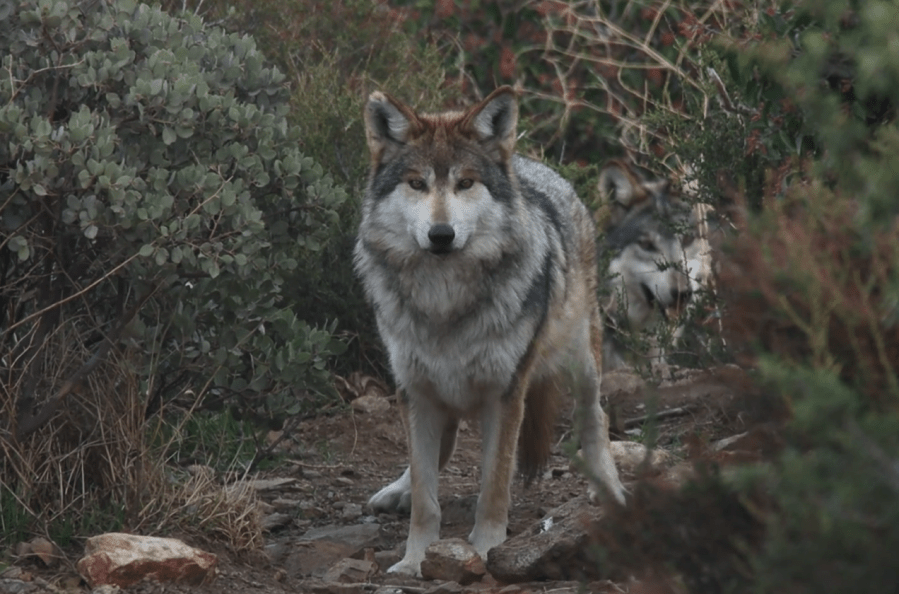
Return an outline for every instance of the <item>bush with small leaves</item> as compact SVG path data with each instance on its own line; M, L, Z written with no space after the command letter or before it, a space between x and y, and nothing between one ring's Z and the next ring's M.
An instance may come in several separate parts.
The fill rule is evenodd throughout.
M99 370L138 378L142 403L151 412L186 390L265 418L298 412L310 394L322 393L328 386L327 360L343 348L328 328L313 328L303 321L303 309L316 295L317 287L305 281L336 224L345 193L312 157L301 153L299 131L287 122L290 94L279 69L267 66L253 39L207 25L195 14L174 15L128 0L27 0L0 5L0 208L0 418L3 449L28 447L29 437L64 416L71 397ZM101 363L113 355L127 361L110 372Z

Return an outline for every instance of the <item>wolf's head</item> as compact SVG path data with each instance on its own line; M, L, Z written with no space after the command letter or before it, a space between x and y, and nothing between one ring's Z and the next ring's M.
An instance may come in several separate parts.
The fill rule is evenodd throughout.
M601 171L598 189L612 210L606 229L606 244L614 254L609 268L627 297L628 317L632 323L639 325L644 323L655 309L665 314L679 314L697 290L703 288L710 270L708 243L699 234L699 216L703 211L684 202L670 194L667 181L648 181L634 168L624 162L612 162Z
M518 112L515 92L509 87L501 87L483 101L463 112L452 112L435 115L419 114L405 104L381 92L372 93L365 108L366 136L372 159L371 175L363 215L379 229L366 240L380 243L384 251L412 256L415 252L444 258L460 251L488 254L496 254L498 238L490 231L500 226L498 202L511 201L514 190L510 162L514 150Z

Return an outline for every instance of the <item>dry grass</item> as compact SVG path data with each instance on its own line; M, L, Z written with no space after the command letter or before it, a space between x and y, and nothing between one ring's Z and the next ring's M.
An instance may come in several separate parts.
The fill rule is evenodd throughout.
M127 350L114 350L67 393L50 420L22 439L16 439L14 426L0 433L0 494L4 503L0 516L0 533L21 537L37 532L67 545L66 540L113 529L156 534L179 532L211 534L240 551L258 548L263 541L254 492L244 481L224 486L208 473L174 475L165 463L173 458L178 439L173 438L153 448L145 412L146 401L133 370L136 359ZM75 321L61 324L22 367L19 378L27 378L32 369L42 377L34 393L52 394L91 353L75 331ZM0 393L0 419L17 419L22 413L23 401L15 402L25 380L20 380ZM41 408L52 395L27 403L33 409Z

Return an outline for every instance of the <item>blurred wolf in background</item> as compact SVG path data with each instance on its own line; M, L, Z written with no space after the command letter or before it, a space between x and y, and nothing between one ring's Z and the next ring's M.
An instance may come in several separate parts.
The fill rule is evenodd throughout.
M684 323L690 308L695 306L697 294L706 289L712 280L712 254L707 220L712 210L708 204L689 204L670 192L668 180L647 180L636 168L625 162L613 161L602 169L598 184L603 201L611 208L605 231L605 249L612 253L608 271L610 298L604 305L606 328L604 343L604 369L611 370L625 365L621 333L626 329L616 325L616 320L625 322L627 332L653 330L649 352L640 354L648 358L654 367L667 367L662 341L675 345L684 332Z
M401 477L375 494L368 503L376 511L412 508L405 557L388 571L419 575L426 547L439 538L438 474L453 453L459 420L470 416L480 420L482 437L481 480L474 527L468 538L481 556L506 539L511 483L516 466L528 478L535 476L548 459L554 424L555 402L566 389L565 378L576 393L578 428L587 471L613 500L624 503L624 492L609 449L608 420L600 405L600 371L602 367L602 326L597 300L597 271L594 223L569 183L547 167L514 153L518 115L517 98L513 89L504 86L467 111L424 116L380 91L371 94L365 109L365 124L372 162L355 252L356 269L373 304L380 333L388 351L393 374L402 391L411 464ZM597 485L590 484L591 497L597 497Z

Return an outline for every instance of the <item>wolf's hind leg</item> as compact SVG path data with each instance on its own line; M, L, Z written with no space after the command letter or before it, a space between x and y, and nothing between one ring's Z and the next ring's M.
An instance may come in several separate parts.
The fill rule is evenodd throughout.
M411 512L411 498L412 488L411 473L408 465L403 474L396 480L375 493L368 501L369 508L375 512L394 512L406 514ZM458 427L458 419L450 419L444 427L441 437L439 461L439 469L442 470L448 462L454 451Z

